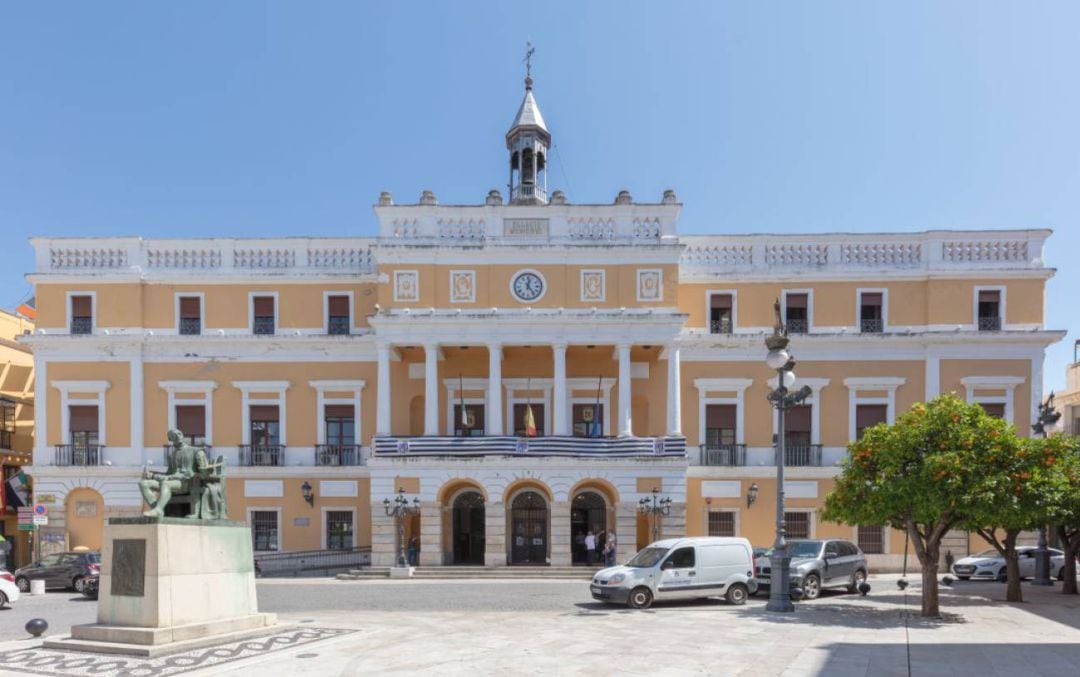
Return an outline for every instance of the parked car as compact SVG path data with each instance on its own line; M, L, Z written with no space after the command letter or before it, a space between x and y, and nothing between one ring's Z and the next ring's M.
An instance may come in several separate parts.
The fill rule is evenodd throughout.
M0 569L0 609L10 603L18 601L21 592L15 582L15 576L6 570Z
M756 588L753 573L752 548L748 540L741 538L699 537L660 540L648 546L639 552L625 565L602 569L592 579L590 590L593 598L608 603L622 604L641 609L647 608L656 600L676 600L715 596L724 596L728 603L741 605Z
M86 597L90 599L97 600L99 596L99 584L100 580L99 576L92 576L85 579L81 593Z
M840 539L792 539L787 542L791 558L790 569L791 586L802 588L804 600L813 600L820 596L822 590L832 588L844 588L853 593L858 591L858 587L868 577L868 564L865 556L855 543ZM770 584L771 570L771 548L766 555L755 560L759 589L767 588Z
M27 593L30 589L30 581L40 579L45 581L46 588L67 588L81 592L86 578L100 574L101 556L99 552L68 552L52 554L15 571L15 581L20 591Z
M960 580L968 580L973 577L982 578L986 577L1003 582L1007 581L1006 559L995 549L989 549L955 561L951 570ZM1018 546L1017 549L1020 578L1033 578L1036 574L1036 546ZM1064 565L1065 559L1063 551L1049 547L1050 558L1050 572L1060 580L1064 580Z

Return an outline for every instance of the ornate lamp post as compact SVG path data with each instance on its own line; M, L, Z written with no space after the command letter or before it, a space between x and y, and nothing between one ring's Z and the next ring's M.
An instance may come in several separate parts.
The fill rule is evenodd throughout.
M659 521L660 517L670 515L672 499L669 497L659 498L659 488L652 488L652 495L640 499L638 509L641 514L649 517L652 521L652 528L653 542L658 541Z
M404 488L399 488L397 494L393 500L386 498L383 502L385 512L387 516L395 517L398 534L398 546L397 567L408 567L405 551L405 534L404 521L405 517L420 513L420 500L414 497L411 505L405 495Z
M1050 557L1047 540L1047 525L1041 525L1039 529L1038 545L1035 553L1036 561L1036 572L1031 584L1042 586L1053 586L1050 574ZM1045 438L1047 434L1046 427L1054 424L1061 418L1061 413L1056 411L1054 407L1054 393L1051 392L1046 401L1039 405L1039 412L1035 422L1032 426L1032 432Z
M795 392L788 391L795 383L794 366L795 362L787 350L789 339L781 316L779 299L773 304L776 322L774 333L765 339L767 349L766 364L777 371L777 388L769 393L768 399L777 410L777 430L775 436L775 461L777 469L776 488L776 535L770 560L771 575L770 580L770 594L766 609L775 612L794 612L790 591L790 558L785 537L784 498L785 439L784 435L786 411L805 400L812 392L807 385Z

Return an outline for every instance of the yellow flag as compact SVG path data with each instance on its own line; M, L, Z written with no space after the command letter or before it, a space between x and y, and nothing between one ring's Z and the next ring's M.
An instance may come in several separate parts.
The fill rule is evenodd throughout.
M537 430L534 416L531 404L527 404L524 423L525 431L525 436L530 437L537 436Z

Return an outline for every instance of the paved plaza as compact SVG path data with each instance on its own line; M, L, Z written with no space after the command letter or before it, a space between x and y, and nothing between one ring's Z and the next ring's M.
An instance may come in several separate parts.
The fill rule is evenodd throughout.
M830 592L815 602L798 604L796 614L780 616L764 612L764 598L753 598L745 607L730 607L718 601L658 604L646 612L593 604L584 581L330 581L323 579L275 579L259 581L260 609L277 613L287 628L262 640L152 660L121 661L91 656L89 661L35 649L41 642L27 637L21 626L32 616L50 620L50 635L65 634L70 624L92 621L95 605L67 592L27 598L0 615L0 645L1 674L269 675L454 674L578 674L859 675L1072 675L1080 661L1080 598L1060 596L1058 586L1047 590L1024 584L1025 604L1004 604L1005 586L990 582L959 583L942 591L943 619L919 619L917 578L905 596L895 586L896 575L872 578L873 589L869 597Z

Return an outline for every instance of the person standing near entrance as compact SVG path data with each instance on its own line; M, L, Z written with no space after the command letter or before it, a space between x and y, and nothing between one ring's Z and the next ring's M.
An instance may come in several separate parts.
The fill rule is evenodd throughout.
M607 535L604 551L605 557L605 562L606 566L616 566L616 537L614 531L609 531Z
M585 538L585 543L587 558L587 564L591 565L596 562L595 556L596 554L596 536L590 529Z

